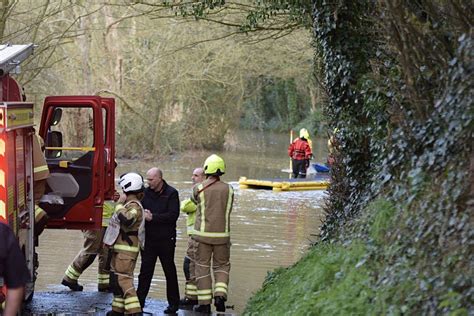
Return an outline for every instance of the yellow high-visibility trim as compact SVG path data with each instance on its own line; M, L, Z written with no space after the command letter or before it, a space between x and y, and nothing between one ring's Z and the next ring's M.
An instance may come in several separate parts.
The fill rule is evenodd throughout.
M114 299L112 303L112 306L115 307L120 308L124 308L125 305L121 302L119 302Z
M210 300L212 299L212 295L198 295L198 300L201 301L206 300Z
M136 308L140 308L141 310L141 306L139 302L134 302L136 303L125 304L125 310L130 310Z
M114 205L113 203L109 201L105 201L103 205L103 208L102 217L106 219L110 219L114 212Z
M186 288L189 289L197 289L197 286L192 284L186 284Z
M212 289L208 289L200 290L198 289L197 291L198 295L201 294L212 294Z
M121 297L116 297L114 296L113 300L119 302L123 303L124 301L125 300Z
M2 218L6 219L6 206L4 201L0 200L0 217L4 217Z
M185 294L190 295L195 296L197 295L197 291L193 290L186 289L185 292Z
M130 246L126 245L119 245L115 244L113 247L114 250L120 250L125 251L134 252L138 253L139 251L139 247Z
M228 285L226 283L222 282L216 282L215 286L218 287L223 287L227 289L228 287Z
M80 274L70 266L70 268L69 266L65 273L67 277L68 276L71 280L78 280L78 279L80 276Z
M233 189L230 184L229 186L228 199L226 209L226 213L225 217L226 221L225 226L225 232L228 233L229 233L230 227L229 219L232 206Z
M109 278L109 274L98 274L98 283L101 284L108 284L110 283Z
M79 151L92 151L92 152L96 150L96 148L94 147L45 147L45 149L50 150L62 150Z
M5 187L5 174L4 170L0 170L0 186Z
M109 279L109 274L100 274L99 272L98 277L98 279Z
M77 269L76 271L72 265L70 265L67 270L71 272L73 274L79 277L79 276L82 274L77 271Z
M48 165L42 165L34 168L34 173L40 173L38 172L48 171L49 169L48 170Z
M199 232L203 232L205 231L205 200L204 191L200 191L202 192L199 194L201 201L200 205L201 207L201 220ZM198 187L199 190L202 190L203 186L201 183ZM196 232L198 231L194 231L194 234L198 233Z
M210 232L194 231L193 234L196 235L206 237L229 237L230 235L230 233L228 232L218 233L220 232Z
M134 216L137 216L138 211L136 209L132 208L129 212Z
M115 208L115 212L119 211L119 210L124 208L123 204L120 203L116 205Z
M227 294L227 289L223 287L216 287L214 293L218 293L218 292Z
M43 212L45 211L40 207L37 205L35 205L35 218L36 218Z
M127 298L124 300L125 304L128 304L132 302L139 302L139 300L137 296L133 296L128 298Z
M0 139L0 155L5 156L5 147L6 149L5 141L2 139Z

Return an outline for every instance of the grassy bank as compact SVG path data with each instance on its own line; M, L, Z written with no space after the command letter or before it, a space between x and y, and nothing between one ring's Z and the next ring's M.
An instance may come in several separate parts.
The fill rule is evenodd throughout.
M373 295L370 284L373 283L367 264L362 264L364 261L365 245L358 241L346 246L338 244L315 246L305 257L292 267L288 269L279 269L269 274L261 289L249 302L244 314L251 315L345 315L353 313L358 314L368 314L371 309L370 299Z
M370 204L345 232L341 232L341 239L332 243L318 243L298 262L293 267L281 268L269 273L261 289L249 300L244 315L390 315L423 314L423 304L429 304L427 297L435 295L441 299L439 305L448 315L467 315L468 311L463 305L460 294L453 289L452 284L448 284L436 289L423 288L429 283L423 281L423 268L418 253L423 253L423 248L416 249L416 241L412 241L413 253L407 257L406 252L401 245L410 240L408 236L404 242L390 242L390 237L399 228L404 212L400 212L388 202L379 199ZM448 271L454 279L456 271Z

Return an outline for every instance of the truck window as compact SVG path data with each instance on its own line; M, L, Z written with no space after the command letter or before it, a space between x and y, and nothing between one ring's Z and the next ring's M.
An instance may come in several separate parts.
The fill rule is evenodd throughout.
M51 135L59 132L62 136L62 147L60 151L55 151L54 157L49 156L49 158L56 158L63 160L74 161L90 151L92 151L95 143L94 138L94 130L93 109L89 107L71 108L73 107L62 107L62 115L60 121L50 125L48 131ZM47 146L51 146L51 144L47 144Z

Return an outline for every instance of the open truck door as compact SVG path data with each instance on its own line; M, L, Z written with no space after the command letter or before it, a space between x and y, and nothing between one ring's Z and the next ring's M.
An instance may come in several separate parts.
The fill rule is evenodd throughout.
M46 198L39 204L48 214L51 219L48 223L47 228L88 229L99 229L102 224L102 210L104 199L109 198L113 195L114 177L114 157L115 153L114 132L114 103L113 99L96 96L50 96L45 99L40 126L40 135L45 141L45 156L51 176L47 180Z

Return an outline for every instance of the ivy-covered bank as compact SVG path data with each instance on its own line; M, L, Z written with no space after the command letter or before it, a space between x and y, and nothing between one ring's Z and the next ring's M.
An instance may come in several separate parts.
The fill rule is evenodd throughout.
M269 274L262 287L247 304L245 315L325 315L436 314L467 315L474 312L474 258L473 253L474 159L473 150L474 116L472 79L473 69L473 15L471 1L336 1L314 0L312 11L317 70L324 79L329 102L325 108L331 129L336 131L337 145L336 165L332 172L332 181L326 206L327 216L322 228L321 240L293 267L280 269ZM270 1L266 11L279 10L281 2ZM287 5L303 8L306 2L288 0Z
M248 16L240 25L241 32L290 31L297 27L306 27L314 33L315 75L323 84L326 120L337 141L334 167L331 172L332 179L325 209L327 215L321 230L321 238L306 256L292 267L280 269L269 274L261 289L250 299L244 313L248 315L386 315L466 315L474 313L474 231L472 215L474 210L474 174L473 37L474 11L470 0L285 0L260 0L244 6ZM181 9L199 19L232 4L222 0L203 0L184 5Z

